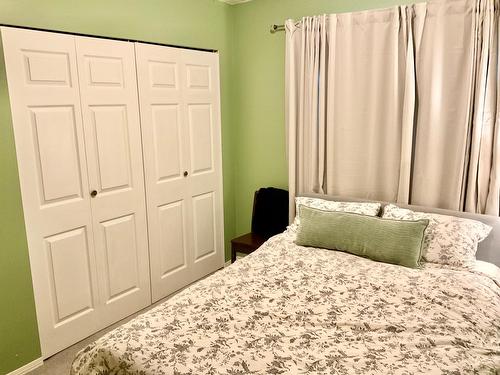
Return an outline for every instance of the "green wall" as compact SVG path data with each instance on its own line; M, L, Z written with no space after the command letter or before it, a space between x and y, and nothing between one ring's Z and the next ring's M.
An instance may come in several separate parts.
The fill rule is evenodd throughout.
M0 23L6 24L113 37L128 38L177 45L220 50L222 123L225 218L225 238L230 239L234 233L233 177L232 156L233 150L232 135L229 75L231 35L230 7L216 0L43 0L0 0ZM8 97L2 60L0 68L0 270L0 374L5 374L39 357L40 353L25 234Z
M235 215L236 235L249 231L251 218L253 194L259 187L270 186L288 188L288 173L285 155L284 96L285 32L270 34L269 29L271 24L283 24L286 19L298 19L305 16L361 10L371 8L380 8L417 2L414 0L256 0L232 7L232 15L235 26L233 55L232 74L234 94L231 101L235 130L234 142L236 166L234 170Z
M9 105L3 54L0 58L0 245L0 370L1 375L40 356L34 301L33 299L31 278L20 193L14 144Z

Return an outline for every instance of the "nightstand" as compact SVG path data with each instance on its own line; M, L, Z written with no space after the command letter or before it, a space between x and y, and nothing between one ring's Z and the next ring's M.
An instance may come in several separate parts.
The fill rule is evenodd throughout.
M239 237L238 237L231 240L231 263L234 263L236 259L236 252L247 254L249 254L260 247L267 239L254 233L248 233Z

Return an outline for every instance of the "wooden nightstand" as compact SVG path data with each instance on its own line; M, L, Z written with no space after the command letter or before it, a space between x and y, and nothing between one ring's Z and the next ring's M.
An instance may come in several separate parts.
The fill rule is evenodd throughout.
M261 246L266 240L265 238L254 233L248 233L239 237L238 237L231 240L231 263L234 263L236 259L236 252L247 254L249 254Z

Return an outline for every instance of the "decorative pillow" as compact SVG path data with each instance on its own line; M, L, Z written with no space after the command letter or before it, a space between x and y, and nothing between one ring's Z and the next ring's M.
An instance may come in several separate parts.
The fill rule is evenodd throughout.
M425 232L422 259L427 262L450 265L459 267L470 266L474 264L478 243L485 239L491 231L491 227L481 222L452 216L429 213L417 212L407 209L400 208L395 205L390 204L384 207L383 218L410 220L429 219L429 224Z
M361 214L371 216L376 216L379 214L381 207L381 203L363 202L345 202L331 201L318 198L304 197L295 197L296 209L296 215L294 221L290 227L291 231L296 231L300 223L299 210L299 206L302 205L308 207L320 209L326 211L348 212Z
M300 220L296 241L298 245L316 247L339 250L347 252L374 260L414 268L419 267L425 229L428 224L428 220L407 221L403 220L395 220L344 212L325 211L301 205L299 209Z

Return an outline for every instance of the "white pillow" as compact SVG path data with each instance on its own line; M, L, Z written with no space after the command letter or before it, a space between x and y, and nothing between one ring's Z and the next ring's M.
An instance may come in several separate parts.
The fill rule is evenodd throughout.
M384 207L383 218L407 220L429 219L429 223L424 234L423 252L422 259L427 262L450 265L459 267L472 266L475 262L478 243L485 239L491 231L491 227L479 221L445 215L431 213L417 212L407 209L400 208L395 205L390 204Z
M291 231L296 231L300 222L299 214L299 205L303 205L308 207L325 210L326 211L334 211L354 213L362 214L370 216L377 216L381 207L381 203L361 202L345 202L331 201L318 198L304 197L295 197L296 209L296 215L294 221L289 228Z
M500 287L500 268L494 264L488 262L477 260L476 261L473 267L471 269L472 271L487 275L490 278Z

